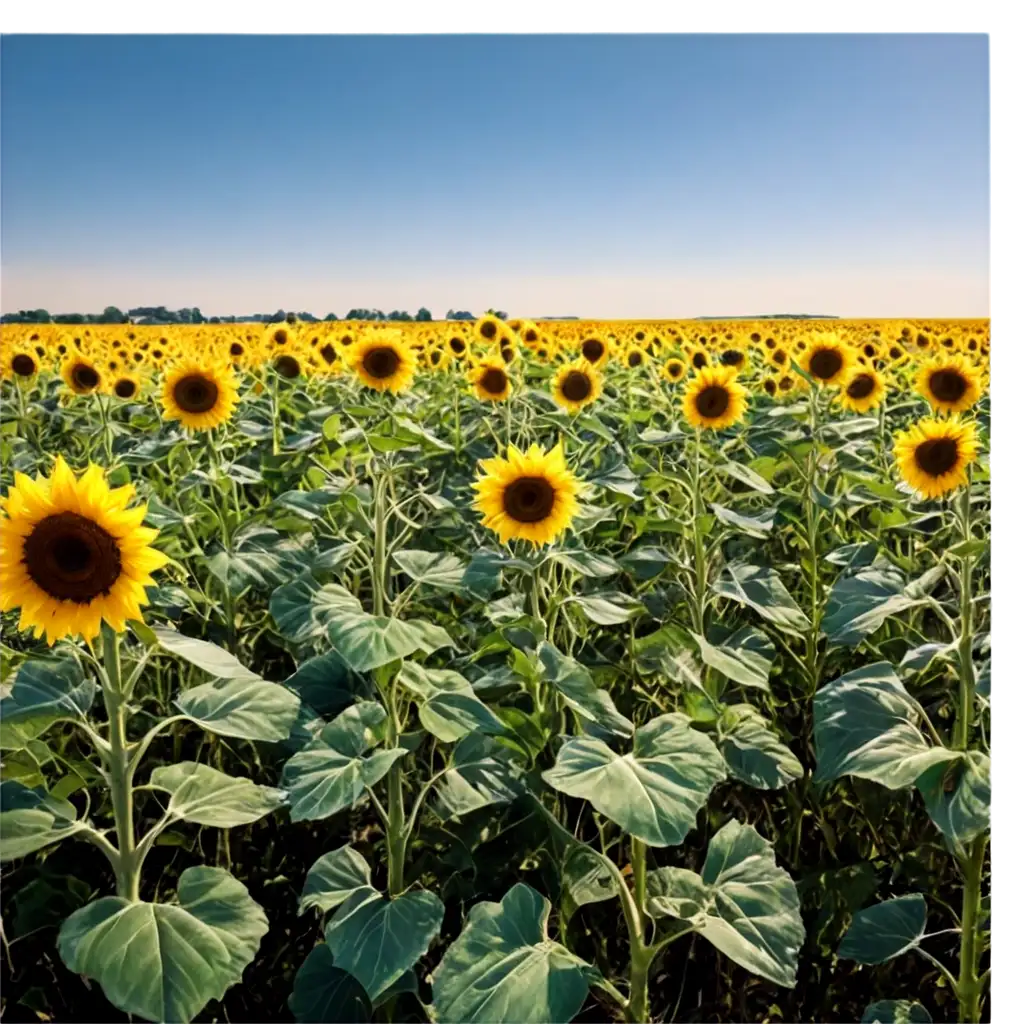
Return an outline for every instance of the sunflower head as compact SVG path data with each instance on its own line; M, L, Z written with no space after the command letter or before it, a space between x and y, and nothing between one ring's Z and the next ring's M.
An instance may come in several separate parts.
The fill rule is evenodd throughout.
M695 428L706 427L713 429L723 429L731 426L744 416L747 391L736 380L736 372L729 367L707 366L699 371L689 382L683 396L683 410L688 423Z
M535 444L525 453L510 444L507 459L497 457L481 462L482 473L473 486L478 493L473 506L482 513L484 525L498 534L503 544L518 538L537 546L552 542L567 528L578 509L577 498L579 483L568 468L560 442L547 453Z
M191 431L211 429L228 421L239 399L234 374L230 367L212 360L183 360L171 365L164 375L162 402L165 420L179 420L185 428Z
M577 412L597 399L601 393L602 387L600 374L586 358L582 356L575 361L564 366L555 376L552 387L553 397L560 406L570 412Z
M79 352L66 358L62 366L61 374L65 383L74 394L83 395L92 393L100 389L102 382L102 378L100 370L94 362Z
M114 376L110 389L110 393L120 399L127 401L137 397L140 390L139 378L134 373L123 371Z
M363 385L381 392L388 391L396 394L407 389L411 385L415 371L416 361L415 356L398 331L387 331L360 339L347 349L348 363Z
M2 375L3 379L13 379L20 382L26 383L32 380L39 372L41 356L30 346L20 345L3 354Z
M845 410L856 412L867 412L879 406L885 400L886 388L882 377L872 366L859 366L849 372L843 383L840 399L840 403Z
M678 382L685 377L687 370L686 365L681 358L673 357L666 360L662 367L662 375L664 379L674 383Z
M643 366L647 361L649 357L645 349L638 343L634 343L626 347L621 356L623 365L630 369L637 369ZM645 332L635 332L642 334Z
M977 458L978 446L975 425L953 416L946 418L925 418L895 436L893 452L899 473L909 486L922 498L936 498L967 484L967 466Z
M580 346L580 355L596 367L600 368L607 362L609 355L609 348L607 344L601 337L591 336L584 339Z
M827 385L839 385L855 359L851 351L837 336L826 336L812 340L802 351L798 364L804 372L820 384Z
M719 360L720 364L734 369L738 373L742 371L746 364L746 353L738 348L730 347L723 350L719 355Z
M959 413L971 407L981 396L980 374L969 362L959 355L944 354L923 365L919 371L916 383L918 391L935 410L950 413Z
M489 357L474 364L470 370L468 376L477 397L482 401L497 402L507 400L511 393L511 382L503 360L499 358Z
M507 333L507 325L500 319L492 314L486 314L474 322L473 333L476 338L488 346L494 345L503 334Z
M16 471L14 484L3 501L0 516L0 610L22 609L18 629L32 631L51 645L60 638L79 635L90 641L98 635L102 620L121 632L129 619L141 620L141 606L147 603L145 587L154 583L150 574L168 561L165 555L149 546L159 532L142 526L146 505L127 507L135 493L131 484L111 490L100 467L93 465L78 479L59 455L50 477L32 479Z

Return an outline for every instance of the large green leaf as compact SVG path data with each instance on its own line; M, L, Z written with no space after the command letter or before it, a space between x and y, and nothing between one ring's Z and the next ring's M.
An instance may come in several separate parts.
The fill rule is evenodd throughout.
M888 900L860 911L856 914L837 951L839 957L853 960L863 964L880 964L916 947L925 934L927 911L925 897L920 894L911 894Z
M729 707L722 720L721 750L731 774L745 783L760 789L778 789L803 776L803 766L756 709L749 705L735 705Z
M548 556L550 560L567 567L580 575L591 578L601 578L615 575L622 570L615 559L607 555L582 549L580 550L561 550L553 552Z
M572 911L579 907L613 898L618 895L618 889L609 867L590 847L582 844L572 844L565 847L561 868L563 891L563 908Z
M314 552L300 542L264 525L243 528L233 539L230 551L219 550L207 560L210 570L236 595L249 587L256 591L268 591L283 584L308 569Z
M702 659L707 666L720 672L729 679L742 685L769 691L769 674L775 655L775 647L763 631L749 626L739 628L719 644L713 644L697 633L691 633L699 647Z
M17 749L43 732L54 721L61 718L84 719L95 699L98 687L93 677L84 675L78 662L69 658L55 659L33 659L25 662L18 667L8 693L0 703L0 749Z
M861 1024L932 1024L932 1018L925 1007L916 1001L902 1000L883 1000L870 1004L865 1010L861 1019Z
M981 751L959 752L956 760L934 765L917 778L916 784L923 797L930 817L957 852L963 853L969 841L989 828L991 799L990 758Z
M504 724L477 696L468 680L458 673L450 670L428 669L414 662L405 662L396 680L415 696L421 725L429 732L444 742L454 742L475 731L491 734L499 734L506 731Z
M911 786L930 766L958 758L957 753L943 747L930 745L919 727L923 714L888 662L878 662L847 673L818 691L814 699L814 734L817 764L814 774L818 782L834 781L844 775L853 775L872 780L894 790Z
M317 943L310 952L296 973L291 994L288 999L288 1007L299 1024L363 1024L372 1018L373 1006L369 997L356 979L351 975L333 965L333 956L326 943Z
M633 733L633 723L617 710L611 696L607 691L596 686L588 670L573 659L563 654L550 643L544 641L538 646L537 656L543 671L543 678L558 690L572 709L584 719L595 724L611 736L628 737Z
M854 575L841 577L834 585L830 594L822 622L822 628L833 645L856 646L880 627L886 618L915 605L918 601L904 593L904 580L902 574L891 566L882 565L865 568Z
M41 789L33 789L14 779L4 779L0 784L0 863L4 863L27 855L91 827L86 820L77 820L77 811L70 802L57 798Z
M219 735L252 740L277 741L288 737L299 711L301 698L283 686L257 678L251 679L236 678L215 680L186 690L175 701L176 706L193 721L209 731Z
M566 600L566 604L573 603L579 606L590 621L603 626L623 624L643 612L644 607L642 603L626 594L617 592L607 592L598 594L573 596Z
M466 567L462 560L453 554L415 550L403 550L394 553L392 557L401 570L417 584L446 592L462 592L465 588L463 581Z
M307 874L299 902L299 914L303 913L313 906L326 913L344 901L357 889L371 886L371 874L369 865L353 846L348 845L323 855L315 862Z
M710 506L718 519L725 524L736 528L748 535L763 539L768 536L774 525L775 514L777 510L773 507L760 511L754 515L746 515L738 512L726 506L712 502Z
M802 635L810 626L809 620L786 589L779 575L774 569L743 563L729 563L712 585L712 590L716 593L751 608L783 632L794 635Z
M724 460L719 464L721 469L750 488L763 494L770 494L775 491L771 484L747 465L728 460Z
M229 828L255 821L283 806L286 801L286 793L274 788L255 784L249 778L233 777L202 763L186 762L154 769L150 778L151 785L170 794L167 813L177 819L214 827Z
M480 902L472 908L462 932L447 950L433 977L434 1013L438 1021L489 1024L568 1024L580 1010L589 988L591 967L563 946L547 937L547 922L551 904L527 884L518 883L498 902Z
M682 868L657 869L649 874L647 908L653 917L670 917L685 921L724 954L748 970L787 988L795 986L799 952L805 938L797 889L788 873L776 865L773 847L751 827L732 820L711 839L701 876Z
M351 611L362 611L358 600L342 587L332 584L323 588L311 574L306 573L275 589L271 595L269 605L271 616L284 636L299 644L305 644L324 631L324 624L314 613L313 603L323 591L325 599L335 598Z
M333 715L352 703L364 689L362 683L352 672L337 652L332 649L325 654L319 655L302 662L293 674L284 681L283 685L295 690L303 702L319 713L325 715Z
M251 899L244 885L222 869L203 866L187 867L178 880L178 904L133 903L119 897L104 897L71 914L61 928L58 941L61 956L71 972L85 975L100 983L107 999L119 1009L151 1021L191 1021L210 1000L220 1000L230 986L240 981L245 968L253 959L269 924L261 908Z
M261 677L244 666L229 652L209 642L186 636L170 628L155 625L150 627L160 648L200 668L208 674L217 678L256 681L262 681Z
M655 847L679 845L693 826L713 787L727 777L727 765L711 740L690 727L688 718L678 712L657 717L636 731L632 753L618 755L601 740L587 737L571 739L560 748L555 765L542 776L555 790L589 801L596 809L629 833Z
M451 766L435 789L434 812L444 821L467 814L486 806L509 804L523 791L520 779L522 769L509 749L491 737L480 733L471 733L459 742L452 753Z

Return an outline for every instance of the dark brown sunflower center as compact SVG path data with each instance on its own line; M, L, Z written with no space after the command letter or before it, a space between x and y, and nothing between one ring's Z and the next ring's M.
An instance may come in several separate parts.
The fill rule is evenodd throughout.
M456 337L452 337L449 342L449 349L456 355L460 355L464 353L467 348L463 339Z
M536 331L532 329L529 329L525 332L524 337L525 341L532 344L538 340L538 335Z
M953 438L933 438L920 443L916 448L914 454L915 463L921 471L932 477L939 477L951 470L957 463L959 454L957 441Z
M284 345L288 340L288 332L282 328L274 332L273 339L277 345Z
M136 392L136 385L134 381L125 378L118 380L115 384L114 389L115 393L119 398L126 399L133 397Z
M217 403L219 395L219 388L215 381L201 374L191 374L182 378L175 384L173 392L175 402L178 407L187 413L198 414L209 412Z
M583 356L593 363L597 362L603 357L604 351L604 344L598 339L592 338L584 341L581 349Z
M275 369L278 374L287 379L292 379L299 376L301 369L297 359L289 355L282 355L275 362Z
M590 378L584 373L578 370L573 370L568 373L562 384L561 390L564 397L570 402L581 402L585 400L591 395L593 388Z
M872 358L876 355L876 349L874 345L868 343L863 346L863 352L867 357Z
M320 350L321 356L328 365L332 365L336 361L338 357L333 345L327 342Z
M99 374L95 368L83 363L79 363L73 368L71 376L75 386L80 389L86 391L91 390L98 386L100 381Z
M493 367L486 370L480 380L480 384L484 391L490 394L498 395L503 393L507 384L507 378L505 373L501 368Z
M774 395L777 389L777 386L774 380L769 379L764 382L764 389L766 393L770 395Z
M511 363L515 357L515 353L513 349L509 347L501 347L499 350L502 357L505 363Z
M244 346L239 342L233 342L230 347L230 353L232 357L241 357L244 353Z
M42 519L24 541L23 559L27 572L36 585L52 598L87 604L97 597L108 593L121 574L120 549L116 539L95 522L75 512L64 512Z
M707 364L707 357L702 353L696 353L693 358L692 361L693 366L698 369L704 368Z
M395 374L399 367L400 362L398 354L395 350L389 347L380 347L369 350L363 358L363 368L370 376L379 379L386 379Z
M828 381L837 375L843 367L843 361L841 354L833 349L825 348L814 353L811 357L809 364L811 374L818 379Z
M932 373L929 378L929 387L934 397L940 401L954 403L960 400L968 389L968 382L956 369L941 369Z
M780 379L779 384L779 389L783 391L789 391L794 385L794 380L787 376Z
M866 398L872 394L875 388L875 379L869 374L858 374L850 383L846 390L847 395L852 399L857 400Z
M776 349L772 355L772 361L781 366L786 364L788 360L787 354L782 349Z
M744 355L741 351L733 349L729 349L722 352L720 359L721 363L728 366L737 366L741 365L744 359Z
M695 404L698 411L703 417L710 419L716 419L720 417L728 410L730 403L730 395L727 389L719 385L709 385L701 390L696 397Z
M670 376L675 377L680 377L683 368L681 364L677 363L671 363L667 365L667 370Z
M633 368L634 368L640 365L642 361L642 355L638 352L630 352L628 358L628 365Z
M541 521L551 514L555 501L555 490L545 477L521 477L507 486L503 494L503 511L511 518L521 523L533 523Z
M11 367L14 373L19 376L26 377L32 376L36 371L36 365L31 356L23 353L16 354L11 363Z
M497 325L492 321L485 321L480 328L480 334L486 339L490 340L497 336Z

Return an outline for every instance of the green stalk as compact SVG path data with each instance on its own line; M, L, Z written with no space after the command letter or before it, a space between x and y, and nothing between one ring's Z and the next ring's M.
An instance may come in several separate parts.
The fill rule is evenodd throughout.
M691 462L691 483L693 507L693 535L695 578L694 591L695 600L694 617L694 627L703 637L705 630L704 624L706 607L707 569L703 541L700 524L704 511L700 474L701 470L701 431L698 427L695 432L694 447L694 457Z
M96 395L101 417L103 442L106 466L109 470L113 466L112 441L109 425L107 399L101 394Z
M374 544L372 581L373 601L373 615L384 616L387 591L387 521L386 494L387 482L386 475L382 473L374 478Z
M457 461L461 456L462 441L461 428L461 404L460 399L461 387L457 385L454 389L454 409L455 431L455 455Z
M962 865L965 875L961 921L960 971L957 986L957 994L959 1005L959 1020L968 1024L978 1024L981 1019L981 998L983 985L978 971L981 952L978 927L981 910L981 887L987 840L987 834L982 834L975 838Z
M634 882L635 899L640 916L641 924L645 935L648 924L648 918L645 911L646 897L647 867L646 856L647 848L645 843L635 836L631 836L631 845L630 860Z
M116 834L118 842L118 868L116 873L117 895L132 902L139 901L139 892L141 860L136 858L135 834L133 816L133 782L134 766L129 755L126 734L126 696L123 692L119 651L119 637L109 626L103 625L103 665L106 678L103 683L103 696L109 723L109 751L106 768L111 795Z
M958 647L959 687L959 700L954 729L954 747L958 750L967 750L971 725L973 720L975 700L975 683L972 651L973 641L972 570L972 559L968 550L960 559L959 576L960 604L960 637ZM970 482L960 496L958 516L960 522L962 538L965 545L971 540L970 503Z
M275 457L280 454L281 434L279 420L279 394L278 392L279 380L276 370L271 369L271 408L272 430L272 453Z
M809 583L811 606L810 624L806 640L805 668L810 681L810 690L812 694L816 691L818 679L818 638L820 627L819 598L818 531L820 511L814 493L816 481L818 458L818 423L817 412L818 394L817 385L813 385L809 401L810 419L811 450L808 462L805 491L805 516L807 531L809 570Z
M221 465L219 453L216 447L213 431L209 430L205 432L207 446L210 458L210 466L214 478L212 487L220 520L220 528L222 543L226 554L230 557L231 551L231 537L228 523L230 511L230 507L220 487ZM231 652L236 653L237 646L235 628L235 612L234 597L228 580L223 580L224 600L224 611L228 632L228 645Z

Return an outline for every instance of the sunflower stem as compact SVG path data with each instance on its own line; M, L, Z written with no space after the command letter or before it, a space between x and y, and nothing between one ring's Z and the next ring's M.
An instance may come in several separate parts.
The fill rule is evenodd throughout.
M983 833L973 840L967 855L961 862L965 877L961 918L961 940L959 976L956 987L959 1009L958 1019L966 1024L977 1024L981 1019L981 1002L983 982L979 974L980 957L982 952L979 933L982 898L981 890L986 848L988 837Z
M806 640L805 665L812 695L816 691L818 680L818 640L820 627L819 610L818 526L820 510L815 496L818 459L818 385L813 385L809 401L810 431L811 447L805 479L804 498L808 553L808 584L810 592L811 615Z
M954 747L958 750L967 750L971 725L974 716L975 684L972 649L973 644L972 561L968 543L971 539L970 475L960 496L958 517L965 550L960 559L959 576L960 604L960 635L958 647L959 685L959 700L954 728Z
M691 463L691 483L693 507L693 537L695 574L694 597L694 628L703 636L705 632L706 592L707 588L707 569L702 534L702 521L704 510L701 483L701 430L698 426L695 431L694 440L694 457Z
M276 456L280 455L281 435L279 417L279 376L275 370L271 370L271 385L270 390L272 435L272 454Z

